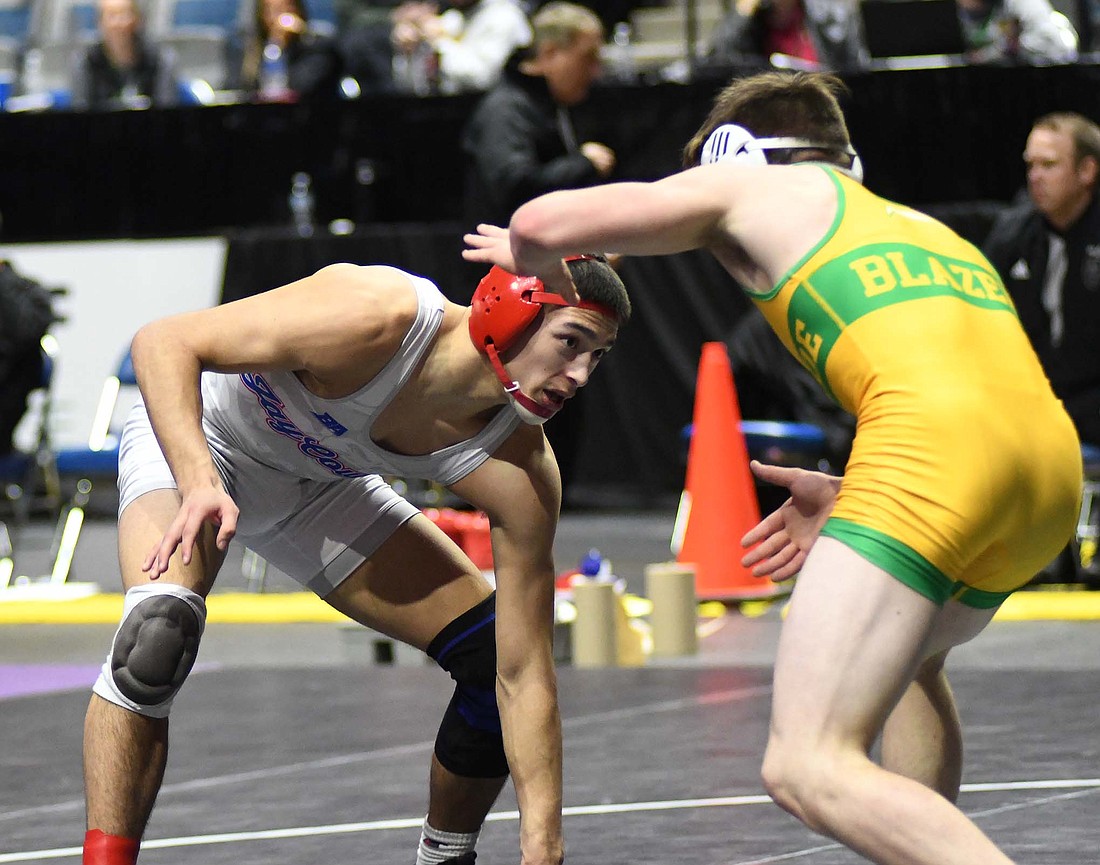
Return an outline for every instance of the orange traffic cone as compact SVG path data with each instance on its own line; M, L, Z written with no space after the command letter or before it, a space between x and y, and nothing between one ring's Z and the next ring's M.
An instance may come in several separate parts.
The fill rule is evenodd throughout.
M773 582L753 576L740 562L743 551L739 539L761 519L744 436L740 428L740 411L728 355L723 342L710 342L703 345L698 375L685 485L677 515L672 547L680 564L694 564L698 599L730 601L769 597L779 593Z

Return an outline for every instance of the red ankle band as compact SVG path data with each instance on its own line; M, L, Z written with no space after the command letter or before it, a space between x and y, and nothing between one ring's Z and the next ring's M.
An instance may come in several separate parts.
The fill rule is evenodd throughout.
M136 865L140 844L139 840L106 834L99 830L89 830L85 837L83 851L83 865Z

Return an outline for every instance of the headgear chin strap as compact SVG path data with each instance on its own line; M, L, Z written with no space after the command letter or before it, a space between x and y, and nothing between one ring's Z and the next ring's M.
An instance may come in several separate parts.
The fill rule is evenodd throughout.
M522 392L519 383L509 375L499 355L510 347L535 320L544 305L571 306L561 295L546 291L542 281L534 277L521 277L494 265L480 282L472 298L469 325L470 336L476 348L486 354L513 407L524 422L530 424L542 424L555 414L555 410L544 407ZM576 306L595 311L613 320L618 319L614 311L602 304L582 299ZM573 256L564 260L593 259L597 256Z
M840 171L859 183L863 183L863 170L860 158L852 146L839 147L834 144L827 144L803 138L787 137L755 138L746 128L733 124L725 124L716 128L707 138L700 155L700 163L704 165L727 161L732 161L744 164L768 165L767 151L787 149L812 149L847 155L851 160L849 167L834 166Z

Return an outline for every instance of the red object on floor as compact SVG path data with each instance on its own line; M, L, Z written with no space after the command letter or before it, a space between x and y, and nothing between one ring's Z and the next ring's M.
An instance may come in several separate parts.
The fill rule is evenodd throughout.
M490 525L488 517L483 512L458 512L455 518L455 525L460 535L460 545L477 568L490 571L493 567L493 557L490 533Z
M491 570L493 566L492 550L490 536L490 526L488 518L483 512L478 511L472 512L460 511L450 508L428 508L423 510L424 515L454 541L480 570Z

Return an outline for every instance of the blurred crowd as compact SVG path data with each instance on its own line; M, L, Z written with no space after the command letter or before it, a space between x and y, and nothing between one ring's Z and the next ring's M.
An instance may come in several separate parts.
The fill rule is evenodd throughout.
M533 17L544 4L518 0L129 0L0 0L0 102L9 110L44 108L127 108L251 100L337 99L392 92L426 95L490 90L519 52L531 51ZM681 80L700 66L749 68L767 66L856 71L884 64L883 53L949 54L948 62L976 64L1054 64L1075 62L1092 49L1097 0L919 0L919 9L929 23L898 23L887 41L899 47L879 48L867 7L887 3L891 17L912 0L696 0L696 51L687 58L682 5L656 0L604 0L590 7L601 23L601 56L607 78ZM953 6L946 33L934 7ZM910 35L916 40L910 50L903 44Z

